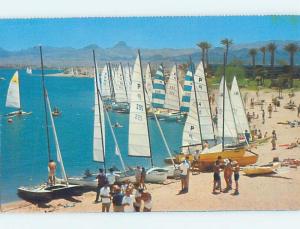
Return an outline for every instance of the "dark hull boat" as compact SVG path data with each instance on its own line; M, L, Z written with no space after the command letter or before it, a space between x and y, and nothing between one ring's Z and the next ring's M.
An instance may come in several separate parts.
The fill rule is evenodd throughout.
M49 186L45 184L43 185L32 187L19 187L18 190L18 196L25 200L36 201L49 201L56 198L60 198L80 194L80 186L76 185L57 184L52 186Z

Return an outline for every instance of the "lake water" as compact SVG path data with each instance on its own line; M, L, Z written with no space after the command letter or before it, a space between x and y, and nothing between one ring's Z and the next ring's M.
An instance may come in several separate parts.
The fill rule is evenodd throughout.
M21 117L15 117L13 123L7 123L7 117L1 117L1 143L0 168L1 172L0 181L1 203L10 202L18 199L16 192L18 187L22 185L32 185L39 184L46 181L48 173L47 167L48 161L44 114L41 79L40 71L33 69L33 75L27 75L25 70L19 70L20 84L21 103L23 111L34 112L30 115ZM61 116L55 119L56 128L66 171L68 176L81 175L85 169L89 168L93 172L103 165L92 161L93 135L93 116L94 90L93 79L89 78L80 78L46 77L46 85L52 107L56 106L60 108L62 112ZM124 114L109 113L112 123L118 122L125 127L116 129L115 130L117 138L124 161L127 166L133 166L140 165L150 167L150 158L136 158L127 156L128 141L128 115ZM154 165L160 166L164 165L164 158L168 156L158 129L154 120L149 119L152 150ZM183 127L183 123L170 122L160 122L169 145L172 151L178 151L181 144L181 138ZM5 114L14 110L5 107L6 96L9 82L16 69L0 69L0 77L3 77L7 80L0 80L0 114ZM107 167L116 166L121 169L119 159L114 152L115 146L108 126L106 129L106 159ZM51 155L55 159L55 149L51 131ZM46 73L57 73L57 70L46 70Z

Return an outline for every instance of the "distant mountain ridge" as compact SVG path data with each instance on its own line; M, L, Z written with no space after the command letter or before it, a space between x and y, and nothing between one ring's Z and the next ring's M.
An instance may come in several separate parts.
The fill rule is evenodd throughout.
M103 48L96 44L90 44L82 48L62 47L57 47L43 46L44 57L46 66L51 67L87 66L93 66L92 55L92 50L94 49L97 55L97 59L100 63L109 62L128 62L132 63L136 58L137 48L130 47L124 41L120 41L114 46L110 48ZM145 48L141 48L142 62L149 62L160 63L162 62L167 64L177 62L177 63L188 62L190 55L193 61L197 62L200 60L201 52L199 48L195 47L196 48L184 48L180 49L172 48L153 49ZM229 56L229 62L235 59L241 60L245 64L250 64L250 57L248 53L250 48L259 48L266 45L271 42L274 42L278 47L276 51L275 56L277 63L281 61L289 62L289 55L284 49L284 45L291 42L297 43L300 47L300 41L287 41L275 40L273 41L260 41L249 43L239 44L235 44L230 47ZM0 66L39 66L40 64L38 47L33 47L16 51L8 51L0 47ZM222 63L224 50L223 47L214 47L209 50L209 62L215 64ZM258 51L256 64L261 64L262 54ZM299 52L297 52L295 56L295 63L299 65L300 59ZM267 51L266 60L269 64L269 54Z

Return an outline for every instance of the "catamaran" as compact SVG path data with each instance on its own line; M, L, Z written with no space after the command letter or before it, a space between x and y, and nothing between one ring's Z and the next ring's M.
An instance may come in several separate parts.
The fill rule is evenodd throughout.
M14 117L12 116L23 115L28 115L32 113L33 112L27 112L23 111L21 107L20 94L20 90L19 83L20 85L19 76L19 71L16 71L13 76L10 82L7 94L6 103L6 107L18 109L17 111L14 111L7 114L4 116Z
M61 153L60 149L57 135L55 125L53 118L51 114L51 107L49 97L45 86L44 75L43 61L42 52L42 48L40 45L40 51L42 71L42 79L44 103L45 119L46 128L46 132L48 147L48 156L49 162L51 159L50 144L48 122L48 114L50 117L52 130L55 143L56 153L57 160L60 166L61 170L62 178L63 182L59 182L57 181L54 185L44 184L32 187L22 187L24 186L18 188L18 195L22 198L27 200L42 201L48 201L54 198L63 196L67 196L75 194L78 192L79 186L77 185L73 185L69 184L67 176L65 170Z
M95 52L93 51L94 62L95 66L94 89L94 98L95 96L94 105L94 122L93 155L93 160L99 163L103 163L104 169L106 172L106 149L105 144L106 146L105 139L105 115L109 125L110 130L112 134L115 146L115 154L119 157L123 170L119 173L117 177L118 177L117 181L122 182L126 180L135 181L135 172L130 170L126 170L115 134L112 125L110 118L107 111L104 107L103 99L100 90L100 84L98 76L98 69L95 60ZM78 177L70 177L68 181L72 184L77 184L82 186L95 188L99 184L96 178L97 174L92 174L88 176Z
M133 71L132 80L132 86L130 108L129 123L129 127L128 154L129 156L150 158L151 168L146 171L146 176L145 181L151 183L163 183L167 178L169 174L175 171L174 167L170 168L166 168L154 167L150 140L149 127L147 116L147 108L146 101L147 93L145 88L141 63L140 54L138 50L138 55L136 59ZM171 156L170 150L168 148L164 137L158 121L156 115L154 114L155 119L168 151L169 155ZM153 96L153 103L157 100L155 100Z
M116 71L114 69L113 80L113 85L115 94L114 95L114 101L112 104L112 110L117 112L120 113L129 113L128 93L127 90L126 86L125 77L123 69L122 64L120 63Z

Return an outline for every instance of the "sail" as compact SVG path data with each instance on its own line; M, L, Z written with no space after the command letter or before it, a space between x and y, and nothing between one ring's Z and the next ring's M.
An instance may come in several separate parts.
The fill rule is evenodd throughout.
M62 176L65 182L68 184L67 176L65 171L63 162L61 153L60 148L56 131L55 124L53 118L52 114L51 116L51 111L52 111L48 95L46 90L46 100L48 108L50 115L51 124L53 132L53 133L55 144L56 151L57 155L57 161L59 162L62 174Z
M197 106L195 94L193 84L191 87L191 91L190 104L191 104L183 130L182 142L182 146L198 145L202 143L201 136L200 127L198 111L197 110Z
M222 138L223 128L223 110L224 110L224 119L225 120L224 125L224 138L229 138L234 142L236 142L237 136L236 126L233 114L232 107L227 87L226 82L225 83L225 109L224 109L223 108L223 89L224 77L222 77L222 78L219 89L218 106L218 122L217 120L218 131L219 137Z
M151 105L152 101L152 95L153 89L152 80L150 64L147 64L147 66L144 79L145 79L145 89L147 93L148 96L146 96L146 101L147 107Z
M110 81L109 80L108 67L109 66L105 65L102 71L100 79L101 84L100 88L101 94L103 97L111 97Z
M7 94L6 105L6 107L21 109L20 99L19 86L19 75L18 71L16 71L13 76L10 82Z
M114 75L113 82L115 94L115 102L122 103L128 102L126 86L125 85L125 81L123 73L122 65L120 64L116 70L114 70Z
M26 70L27 75L28 74L32 74L32 70L31 67L27 67Z
M203 64L201 61L197 68L194 77L195 87L197 100L198 104L198 110L199 114L200 124L202 135L202 139L205 140L211 140L215 138L213 125L209 100L206 82L205 74Z
M193 64L191 64L186 74L184 79L184 83L182 99L181 111L183 112L187 112L189 111L190 103L191 92L193 83Z
M179 86L177 72L177 67L178 66L174 65L171 71L169 79L166 85L166 94L164 107L167 109L178 111L180 110L180 105Z
M94 86L95 90L94 93L95 97L94 106L94 126L93 147L93 160L96 161L100 162L104 162L105 148L105 130L104 111L103 102L100 95L99 94L97 88L97 83L99 87L99 82L96 81L96 77L95 76L94 82ZM100 114L99 116L99 112L100 110Z
M152 100L152 107L155 108L162 108L164 107L165 97L165 79L163 71L163 67L164 66L160 65L154 77L153 87Z
M130 102L131 92L131 72L130 67L129 65L124 68L125 83L127 94L128 99L128 103Z
M248 122L246 114L245 109L243 102L238 85L237 81L235 76L234 76L232 84L230 93L230 97L231 99L233 112L236 124L238 134L244 134L246 129L247 130L249 134L250 132L249 123Z
M150 144L148 132L148 125L146 113L144 88L143 83L140 56L138 55L134 66L132 78L131 98L130 103L129 128L129 132L128 155L133 156L137 156L150 157L151 155L150 148Z

